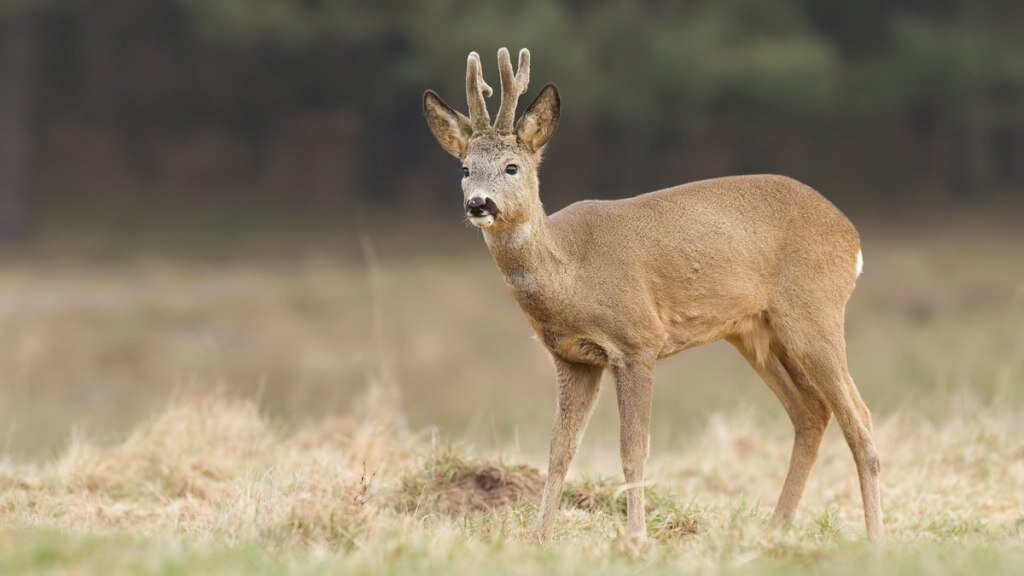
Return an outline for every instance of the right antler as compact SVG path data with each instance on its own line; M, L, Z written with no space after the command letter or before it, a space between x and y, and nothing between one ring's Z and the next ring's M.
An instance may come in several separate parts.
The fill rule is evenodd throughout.
M525 92L528 86L530 71L530 53L525 47L520 51L517 72L513 73L509 53L506 48L501 48L498 52L498 57L502 94L501 102L494 127L497 132L512 132L518 97Z
M470 52L467 63L466 84L467 97L470 119L474 132L490 129L490 121L484 98L492 95L493 90L483 79L479 55L475 52Z

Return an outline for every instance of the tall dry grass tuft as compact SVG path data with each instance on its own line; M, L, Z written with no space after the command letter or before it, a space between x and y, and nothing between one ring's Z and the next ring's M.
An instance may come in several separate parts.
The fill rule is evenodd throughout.
M273 545L353 546L378 515L389 509L375 501L389 474L414 457L416 440L407 434L396 434L392 426L370 419L329 419L288 434L261 415L255 404L217 396L176 399L165 411L140 425L121 442L104 448L77 436L62 457L52 464L41 466L5 464L0 475L2 510L15 525L52 528L84 533L128 531L158 536L179 536L194 540L238 541L257 540Z
M176 399L165 411L134 429L122 443L108 448L99 448L80 438L75 438L68 451L58 463L58 473L70 489L99 493L119 499L176 499L213 500L223 497L228 483L241 470L271 466L272 449L275 439L265 420L260 417L256 405L251 403L232 403L217 396L208 398Z

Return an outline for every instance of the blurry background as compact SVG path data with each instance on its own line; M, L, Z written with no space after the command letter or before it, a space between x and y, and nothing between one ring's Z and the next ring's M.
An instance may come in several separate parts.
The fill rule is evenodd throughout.
M52 455L74 426L111 436L163 405L176 390L222 388L263 398L268 411L286 420L348 411L374 381L395 392L414 428L432 427L479 442L543 450L553 409L552 368L499 278L478 235L463 225L458 164L436 145L420 116L420 93L429 87L463 110L465 54L481 52L486 76L497 87L495 51L529 46L534 57L530 100L544 82L558 82L563 98L562 124L546 155L541 192L549 211L586 197L621 197L702 178L753 172L785 173L813 185L846 212L861 230L867 267L849 311L850 364L868 402L879 415L897 409L937 409L965 392L989 400L1024 403L1024 4L1007 0L585 2L578 0L371 2L300 0L3 0L0 4L0 361L0 439L6 455L19 458ZM774 398L733 350L720 344L679 356L660 367L654 443L672 443L716 412L746 405L755 417L785 419ZM590 436L614 439L614 403L605 397ZM486 349L486 370L470 355Z

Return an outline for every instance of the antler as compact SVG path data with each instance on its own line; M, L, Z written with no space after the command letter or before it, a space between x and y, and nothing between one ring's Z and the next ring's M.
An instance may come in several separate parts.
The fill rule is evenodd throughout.
M530 72L530 53L525 47L520 51L517 72L513 73L509 53L506 48L501 48L498 52L498 57L502 94L501 102L494 127L499 132L512 132L518 97L527 90Z
M492 95L493 90L483 79L479 55L475 52L470 52L467 63L466 84L467 97L470 119L474 131L487 130L490 126L490 120L484 98Z

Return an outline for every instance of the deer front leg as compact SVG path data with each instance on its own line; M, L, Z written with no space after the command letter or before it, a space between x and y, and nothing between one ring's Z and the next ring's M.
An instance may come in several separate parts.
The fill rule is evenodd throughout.
M653 363L637 361L616 366L615 373L620 422L620 450L627 491L627 536L641 542L645 541L647 533L646 526L643 482L645 465L649 454L650 425L653 382Z
M593 410L600 386L601 367L566 362L556 357L555 362L557 373L557 395L556 414L551 437L548 474L543 493L537 523L537 534L542 541L550 538L559 509L564 480L569 466L576 453L588 420Z

